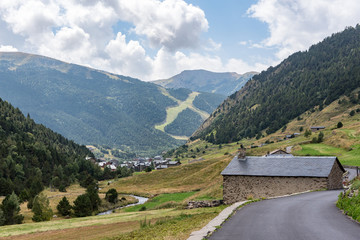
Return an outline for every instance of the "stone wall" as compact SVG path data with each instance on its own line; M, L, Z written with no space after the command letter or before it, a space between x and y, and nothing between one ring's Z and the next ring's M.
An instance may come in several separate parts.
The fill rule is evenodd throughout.
M315 190L327 188L328 184L327 178L305 177L273 177L251 176L223 176L223 197L225 204L228 204L253 198L271 197L276 196L285 195L293 193L302 192L309 190Z
M223 200L214 200L210 201L189 201L188 204L188 209L198 208L209 207L214 207L219 206L223 204Z
M343 180L343 176L344 172L342 171L338 162L339 161L335 161L331 171L329 175L328 180L327 189L331 190L336 189L342 189L343 187L343 183L342 185Z

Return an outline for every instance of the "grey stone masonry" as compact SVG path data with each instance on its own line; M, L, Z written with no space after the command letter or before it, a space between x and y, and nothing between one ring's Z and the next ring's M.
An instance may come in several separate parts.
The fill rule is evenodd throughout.
M253 176L223 176L223 198L225 204L230 204L238 201L242 201L250 199L273 197L275 196L284 195L311 190L326 189L328 184L327 178L323 177L322 178L316 177L275 177Z

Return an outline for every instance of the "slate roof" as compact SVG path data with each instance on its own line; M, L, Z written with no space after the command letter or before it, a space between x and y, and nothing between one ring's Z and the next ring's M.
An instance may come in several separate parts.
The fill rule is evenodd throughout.
M345 171L335 156L325 157L296 157L291 155L287 155L270 155L261 157L253 156L248 156L244 159L240 159L236 156L222 172L221 175L233 175L256 176L278 176L301 177L328 177L335 162L337 162L345 173Z

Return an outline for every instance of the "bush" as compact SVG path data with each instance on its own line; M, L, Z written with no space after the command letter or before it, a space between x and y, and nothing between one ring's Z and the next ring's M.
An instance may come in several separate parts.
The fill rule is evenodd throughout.
M342 122L338 122L337 127L338 128L342 128L343 127L343 123Z
M317 143L319 143L323 142L324 135L323 132L320 132L318 136Z
M61 200L57 206L57 209L60 214L64 216L66 216L70 215L71 209L72 208L69 202L65 196L64 196L62 200Z
M347 215L352 217L354 220L359 221L360 221L360 203L359 205L360 200L360 196L359 194L355 195L355 194L351 197L348 196L349 191L348 191L344 194L343 195L342 191L338 197L338 200L336 204L337 207L343 210Z
M115 204L118 200L118 194L116 190L117 189L112 188L108 190L106 194L105 199L109 202Z
M151 226L151 222L150 219L147 223L146 216L143 222L142 220L140 220L139 224L140 222L140 227L141 229L146 227Z
M349 114L350 116L354 116L355 115L355 111L353 109Z

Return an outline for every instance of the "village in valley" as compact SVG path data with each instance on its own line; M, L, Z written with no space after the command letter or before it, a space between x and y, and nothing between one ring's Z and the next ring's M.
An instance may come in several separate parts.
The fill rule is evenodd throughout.
M113 159L107 160L103 158L96 159L98 158L87 157L86 159L96 164L103 169L108 168L112 171L116 171L118 167L131 169L134 172L140 172L144 171L149 172L153 170L157 170L164 169L180 165L182 163L179 161L175 161L170 158L164 158L161 156L156 156L152 158L148 157L138 157L131 160L127 160L121 161L117 159Z
M111 155L106 157L108 158L103 157L95 158L91 157L87 157L86 160L90 161L103 169L108 168L112 171L116 171L119 167L122 168L126 168L134 172L143 172L141 171L149 172L153 170L159 170L177 166L182 165L179 159L174 160L171 158L165 158L160 155L153 157L135 157L130 160L127 160L116 158ZM301 133L294 132L296 133L285 135L283 139L279 137L278 141L286 140L297 137L301 135ZM307 130L305 132L305 136L308 131L315 132L320 131L326 128L323 126L312 126ZM87 148L96 155L96 154L100 150L91 145L87 145ZM251 145L250 148L264 147L267 143L263 143L259 145ZM105 150L107 152L111 152L111 150ZM105 151L101 150L103 152Z

